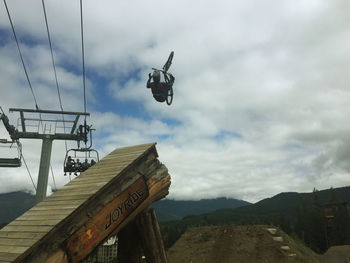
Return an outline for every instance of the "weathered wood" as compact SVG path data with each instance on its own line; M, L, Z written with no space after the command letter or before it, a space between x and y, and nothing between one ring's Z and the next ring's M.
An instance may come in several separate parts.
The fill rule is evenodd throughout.
M8 261L9 260L11 262L17 257L21 254L15 253L8 253L0 252L0 260Z
M82 202L85 202L91 195L87 193L77 193L73 196L52 196L48 197L45 199L43 200L52 201L59 201L76 200L82 200Z
M49 201L45 201L41 202L35 206L38 207L55 206L78 205L82 204L83 200L79 199L77 200L63 200L55 201L53 200ZM47 200L46 198L45 200Z
M163 242L160 231L156 215L154 209L148 209L146 212L140 213L136 219L136 223L140 238L142 247L145 254L147 263L167 263L167 260Z
M41 238L46 234L43 232L11 232L1 231L0 234L0 238L12 238L25 239L29 239L33 241L39 240Z
M28 249L27 245L26 247L25 247L17 245L2 245L0 248L0 253L14 253L18 254L22 253Z
M57 224L61 220L57 219L48 219L42 220L37 219L39 220L17 220L14 222L13 222L12 226L53 226Z
M132 221L126 226L118 233L118 262L121 263L140 263L142 254L140 253L142 252L141 247L138 230L136 226L135 220L133 221Z
M56 210L45 211L41 210L28 210L30 211L26 212L26 216L27 215L46 216L49 212L52 215L64 215L68 216L73 210L74 209L60 209Z
M63 250L59 249L56 253L49 257L45 262L46 263L68 263L69 261L67 255Z
M78 262L83 259L100 243L108 237L113 230L119 226L148 196L148 191L146 183L142 177L138 179L138 180L115 199L104 207L101 211L70 237L67 242L67 246L68 254L73 262Z
M3 228L4 231L9 232L28 232L39 233L41 232L46 233L46 232L51 230L53 228L50 226L23 226L19 225L15 226L11 225ZM1 252L1 248L0 250Z
M11 224L15 225L17 221L21 221L40 220L59 220L59 221L65 218L67 216L65 215L55 215L47 214L43 216L34 215L30 215L24 214L18 219L12 222Z
M114 151L105 158L58 191L37 205L0 231L0 250L1 260L19 262L53 262L58 263L79 262L111 235L115 235L129 223L134 220L136 216L153 202L167 195L170 184L170 176L165 166L156 159L158 155L153 143L139 146L119 149ZM4 252L9 250L18 239L17 245L24 252L20 254Z
M14 245L28 247L32 245L32 239L26 239L20 238L22 239L14 238L0 238L0 245L9 245L13 246Z

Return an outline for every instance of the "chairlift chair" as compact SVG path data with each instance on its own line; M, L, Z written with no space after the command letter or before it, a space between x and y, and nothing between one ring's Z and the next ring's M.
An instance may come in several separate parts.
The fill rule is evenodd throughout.
M19 141L9 141L6 139L0 139L0 147L10 148L14 148L17 150L17 154L14 158L10 158L6 157L7 158L0 157L0 167L11 168L16 168L21 167L22 147Z
M89 148L79 148L75 149L69 149L66 153L64 163L64 174L69 173L73 173L75 174L83 172L93 165L99 161L99 155L97 150ZM69 158L73 159L71 165L68 164ZM77 163L77 159L79 159L82 161L79 166ZM85 162L84 164L85 159L87 159L89 165L85 165Z

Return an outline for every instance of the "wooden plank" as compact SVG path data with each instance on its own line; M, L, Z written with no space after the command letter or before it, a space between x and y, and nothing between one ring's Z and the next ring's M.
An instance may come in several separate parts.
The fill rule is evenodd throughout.
M145 151L151 148L156 144L143 144L145 145L140 145L128 147L125 147L119 148L111 152L109 155L112 155L116 153L126 153L130 152Z
M141 149L145 151L146 150L150 148L154 145L156 145L153 143L149 143L145 144L132 146L127 146L118 148L110 153L112 154L116 152L122 152L120 153L131 152L141 150Z
M51 210L59 210L64 209L69 210L69 209L73 210L80 206L78 205L80 204L70 205L72 204L68 204L64 205L56 205L36 206L32 208L31 207L31 211L47 211L49 212Z
M0 260L7 262L5 261L9 262L7 261L11 262L17 258L20 254L16 253L0 253Z
M43 208L57 207L69 209L69 208L78 207L84 202L81 200L75 201L77 200L71 200L57 201L53 200L49 202L41 202L40 205L37 205L36 208ZM39 209L35 209L37 210Z
M117 172L121 171L126 167L131 164L132 161L126 160L125 162L118 164L113 163L113 160L110 161L112 162L102 163L98 166L91 168L81 173L81 175L88 176L92 174L96 174L109 172L114 173L112 172ZM74 174L73 172L72 175ZM76 178L78 178L77 176Z
M34 233L43 232L47 232L51 230L52 228L52 226L14 226L8 225L1 230L3 230L9 232L36 232Z
M50 214L55 215L64 215L66 216L72 213L74 210L70 209L60 209L58 210L50 210ZM47 212L45 211L38 211L30 210L25 213L27 215L47 216Z
M0 253L13 253L20 254L27 250L29 247L25 246L27 247L25 247L17 245L12 246L10 245L0 245Z
M121 152L111 153L111 154L106 156L103 160L105 161L118 158L118 160L125 160L132 161L136 159L142 154L146 151L142 150L138 150L140 151L126 152L125 153Z
M85 176L84 178L79 178L80 180L77 178L70 183L66 185L62 188L59 190L64 189L68 186L73 185L87 184L90 183L105 181L108 182L112 179L116 177L119 174L113 173L108 173L110 174L105 174L101 175L97 174L93 176L87 177L89 176ZM83 177L84 176L82 174L81 177ZM54 193L55 194L58 192ZM78 177L80 177L79 175Z
M62 190L55 193L56 194L51 197L55 198L65 196L65 197L69 197L78 196L82 194L83 195L85 194L80 192L82 191L71 191L63 189ZM90 196L93 195L95 192L99 190L100 189L92 189L90 193L86 195ZM70 198L73 199L75 198Z
M53 226L60 222L62 220L57 220L38 218L38 220L16 220L10 223L12 224L9 225L14 226Z
M148 194L147 187L144 180L137 172L138 171L148 175L149 161L155 159L157 155L154 143L131 147L127 147L114 151L100 162L86 171L38 205L20 217L9 226L6 231L0 231L0 243L9 246L27 247L33 241L33 246L17 258L15 262L52 262L47 260L53 257L60 262L78 262L94 249L97 244L101 242L113 232L119 230L154 200L165 194L169 186L165 181L159 181L162 187L154 181L153 196L137 199L133 195L137 189L132 187L137 182L143 182ZM72 252L68 257L62 249L59 256L57 253L64 243L67 247L70 240L72 245L74 235L78 235L75 241L80 240L80 247L85 246L84 253L77 256ZM97 239L94 231L101 230L95 226L105 227ZM131 209L120 210L123 205ZM25 241L15 243L18 238ZM72 254L76 261L70 261ZM91 227L90 222L98 222ZM121 203L112 203L117 200L122 201ZM9 248L3 247L4 252ZM133 198L135 202L131 205ZM80 232L83 236L76 234ZM162 189L163 185L167 189ZM10 243L6 243L8 239Z
M107 171L109 172L84 174L79 175L73 179L70 183L66 184L63 188L69 185L72 185L82 183L86 183L85 181L89 182L87 181L94 179L104 180L108 180L112 177L114 177L119 173L114 173L111 171Z
M0 245L15 245L28 247L32 245L34 245L32 244L40 239L28 239L10 238L0 238Z
M68 186L63 189L65 190L69 190L71 191L76 189L90 187L94 186L100 188L104 186L110 182L113 178L113 177L106 180L96 180L92 181L92 180L85 182L84 182L77 184L73 184Z
M77 185L91 183L105 181L107 183L117 176L114 174L107 174L109 175L98 176L86 178L83 179L85 180L75 181L71 181L73 182L69 184L71 185ZM63 187L65 188L61 188L61 189L65 189L67 185Z
M95 216L69 238L67 242L67 252L73 262L79 262L87 256L95 247L99 243L105 239L118 225L122 223L124 219L128 217L137 207L140 204L146 199L148 195L147 186L144 180L141 176L139 179L114 200L108 204Z
M16 219L19 220L23 221L40 220L61 220L65 218L67 216L65 215L57 215L48 214L43 216L41 215L29 215L25 214L20 217Z
M126 157L122 155L114 157L110 157L109 159L106 159L107 157L100 161L96 164L85 171L82 173L87 174L88 174L92 172L96 172L98 170L103 169L101 170L106 170L111 168L114 167L117 169L121 169L121 170L125 167L131 164L136 161L140 157L138 156Z
M35 232L37 233L31 232L16 232L0 231L0 238L15 238L30 239L35 240L39 239L44 236L44 233L42 232Z
M105 185L106 185L107 182L103 181L99 181L97 182L91 182L79 184L72 185L68 185L63 189L66 191L70 191L79 190L84 191L90 188L95 188L99 189Z
M62 195L60 196L54 195L54 196L52 195L46 198L45 201L59 201L76 200L80 200L84 201L88 199L91 195L88 193L76 193L75 195L69 196Z
M39 207L54 206L58 206L63 205L61 206L70 205L78 205L82 204L83 200L63 200L59 201L53 200L49 200L45 199L45 201L41 202L35 206Z
M114 177L124 170L124 169L113 170L111 169L103 169L105 170L97 171L99 172L93 171L88 173L86 172L85 174L85 172L80 175L79 175L72 180L69 184L77 183L83 181L88 180L93 178L97 178L104 179L104 178L108 179L108 176L112 176Z

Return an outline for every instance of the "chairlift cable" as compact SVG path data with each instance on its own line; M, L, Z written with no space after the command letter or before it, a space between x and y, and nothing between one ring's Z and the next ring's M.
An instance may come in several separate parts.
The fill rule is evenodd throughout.
M24 61L22 53L20 48L19 43L14 27L9 10L7 5L6 0L3 0L7 13L12 30L15 40L19 54L22 64L26 77L27 81L33 97L35 104L36 109L39 110L39 108L35 94L29 78L29 77ZM41 121L40 122L43 127L42 121ZM40 116L40 120L41 120L41 113Z
M12 30L16 43L17 47L20 57L25 74L34 100L36 109L39 110L39 108L35 94L29 78L29 76L26 68L21 50L19 44L16 33L14 27L9 10L7 5L6 0L3 0L7 13L8 17ZM22 153L21 152L21 157L23 157L24 162L31 179L32 182L35 189L36 191L36 188L33 180L27 165L24 159L24 157ZM43 124L41 118L41 113L39 113L40 122L43 130L44 130ZM52 166L50 164L51 168L52 170Z
M30 81L25 64L23 58L22 54L17 37L15 31L14 27L10 14L6 1L7 0L3 0L7 13L11 26L16 43L17 47L20 57L25 74L30 88L32 94L34 99L36 108L39 109L38 106L36 98Z
M83 15L82 0L80 0L80 11L81 37L82 56L82 64L83 82L83 91L84 109L84 113L86 113L87 112L86 107L86 82L85 63L84 44L84 39L83 20ZM87 143L86 139L87 129L86 120L86 116L85 114L84 121L84 138L85 148Z
M60 108L62 112L64 111L63 109L61 96L59 86L57 77L57 73L54 59L53 52L52 44L50 34L47 17L46 11L45 4L44 0L42 0L43 11L44 13L45 21L47 32L50 50L51 54L52 64L54 72L55 79L58 96L60 107ZM64 133L66 129L64 115L62 113L63 122ZM65 147L66 151L68 150L67 146L67 142L65 139Z
M81 35L82 53L82 60L83 80L84 100L84 112L86 113L86 91L85 74L85 66L84 45L83 22L83 13L82 4L82 0L80 0L80 9L81 31ZM86 115L85 116L85 121L86 119Z
M36 190L37 190L31 174L28 167L24 157L23 153L21 153L21 156L23 160L29 175L32 182L33 186L36 192Z
M6 0L3 0L6 10L11 27L16 43L17 47L20 57L25 74L34 100L36 108L38 109L38 106L36 98L30 81L27 71L24 61L23 57L19 44L16 33L14 27L9 10L7 5ZM36 192L36 187L30 172L24 157L23 153L21 151L21 157L23 160L29 175L35 190Z

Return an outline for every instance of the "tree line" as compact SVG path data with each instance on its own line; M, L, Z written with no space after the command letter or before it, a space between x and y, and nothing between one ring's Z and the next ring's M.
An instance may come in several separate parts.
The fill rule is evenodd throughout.
M242 212L242 209L224 209L211 213L200 215L191 215L187 216L181 220L161 223L160 226L165 246L167 248L171 247L189 227L209 225L222 225L226 224L243 225L254 225L263 224L277 226L289 235L302 241L307 246L317 253L324 253L330 246L341 245L350 245L350 208L349 203L343 201L337 197L335 191L331 188L329 192L329 196L328 201L321 203L318 190L314 189L311 198L306 199L299 206L296 216L290 218L285 214L278 211L278 209L274 212L269 212L268 214L256 213L252 210L248 213ZM283 204L281 204L279 210L284 209Z

